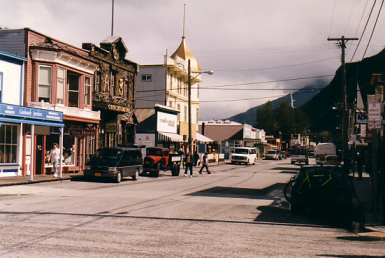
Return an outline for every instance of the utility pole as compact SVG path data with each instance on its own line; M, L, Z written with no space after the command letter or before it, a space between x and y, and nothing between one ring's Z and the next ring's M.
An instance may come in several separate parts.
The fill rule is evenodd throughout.
M112 6L111 21L111 36L113 36L114 32L114 0L112 0Z
M192 130L191 111L191 63L189 58L188 60L188 138L189 159L190 161L188 170L190 174L191 172L192 174ZM191 173L190 176L192 176Z
M343 148L342 155L342 159L344 162L344 167L347 163L346 157L348 150L348 124L350 120L350 114L347 101L347 90L346 69L345 56L346 42L351 41L358 40L358 38L347 38L343 36L339 38L328 38L327 41L337 41L337 45L341 48L341 62L342 76L341 81L342 105L341 128L341 135Z

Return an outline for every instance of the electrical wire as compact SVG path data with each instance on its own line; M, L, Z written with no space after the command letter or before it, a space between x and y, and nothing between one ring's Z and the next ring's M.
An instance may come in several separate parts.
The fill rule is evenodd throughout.
M369 14L364 27L358 42L351 58L350 62L352 62L360 45L360 44L365 33L369 22L373 11L376 4L377 0L373 0L375 1L373 3Z
M371 33L367 44L363 55L362 58L362 60L365 56L370 44L376 28L378 21L380 15L382 10L383 6L385 0L382 0L381 3L374 25Z
M359 28L360 28L362 22L366 12L369 2L369 0L366 0L366 2L361 14L360 19L355 30L354 35L357 36Z

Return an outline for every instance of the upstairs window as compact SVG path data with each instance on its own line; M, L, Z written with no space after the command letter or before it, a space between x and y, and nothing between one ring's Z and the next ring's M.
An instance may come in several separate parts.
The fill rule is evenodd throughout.
M152 75L150 74L143 74L141 77L141 81L147 82L151 82L152 80Z
M51 78L52 68L49 66L39 66L38 83L38 101L50 102L51 90L52 83Z
M56 103L59 104L64 104L64 96L65 74L65 70L62 68L58 68L57 71L57 92Z
M79 81L80 75L76 73L72 72L68 72L67 74L68 92L68 106L71 107L79 107Z
M84 92L84 104L87 105L91 105L91 81L90 77L85 77Z

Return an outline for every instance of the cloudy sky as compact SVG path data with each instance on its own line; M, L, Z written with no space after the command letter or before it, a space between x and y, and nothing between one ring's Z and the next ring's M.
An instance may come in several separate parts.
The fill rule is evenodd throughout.
M198 59L203 68L216 71L213 76L205 76L201 85L201 119L224 118L287 93L283 90L242 90L259 88L278 89L303 87L312 80L303 80L262 84L252 84L223 87L223 85L276 80L303 77L329 75L334 73L339 63L339 49L331 42L326 41L328 37L341 36L359 36L364 25L373 0L274 0L266 1L244 0L233 1L215 0L115 0L115 34L123 37L129 49L127 58L142 64L161 63L166 50L170 53L174 51L180 42L182 30L183 4L187 4L186 33L189 46ZM0 26L11 28L28 27L75 45L80 46L82 42L99 42L110 34L110 12L111 0L0 0ZM367 55L375 54L385 46L385 34L379 32L384 31L384 20L381 15ZM379 2L373 12L373 17L355 59L360 59L379 7ZM352 42L348 46L348 61L356 43ZM331 76L324 79L330 80Z

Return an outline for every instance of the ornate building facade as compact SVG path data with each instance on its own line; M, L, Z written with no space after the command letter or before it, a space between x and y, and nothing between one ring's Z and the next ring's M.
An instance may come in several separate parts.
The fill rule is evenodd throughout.
M82 47L90 52L88 53L98 65L97 69L94 76L94 85L93 110L99 110L101 113L101 121L99 125L99 147L113 147L119 145L126 145L133 144L135 135L134 124L134 106L135 84L135 79L139 66L135 63L126 59L127 48L121 37L112 36L108 38L100 43L100 47L90 43L83 43Z

